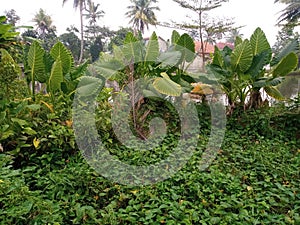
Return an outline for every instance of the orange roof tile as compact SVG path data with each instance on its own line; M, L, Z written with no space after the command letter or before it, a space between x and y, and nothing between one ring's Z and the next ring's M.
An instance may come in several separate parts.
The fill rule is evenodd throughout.
M204 42L204 50L205 54L209 54L214 53L214 47L215 45L213 45L207 42ZM234 45L230 43L226 43L220 42L221 43L216 43L216 46L220 49L222 49L226 46L228 46L228 47L233 49L234 47ZM201 43L202 42L198 41L193 42L195 43L195 51L198 53L202 52L201 51Z

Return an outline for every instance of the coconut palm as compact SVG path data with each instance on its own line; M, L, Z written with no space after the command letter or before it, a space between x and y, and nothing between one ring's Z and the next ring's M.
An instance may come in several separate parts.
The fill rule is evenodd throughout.
M284 21L287 21L288 23L292 22L293 23L297 22L300 17L300 0L275 0L275 3L279 2L282 3L287 4L286 8L285 9L281 11L281 14L278 19L278 23L280 23Z
M243 34L241 34L239 29L235 28L229 31L229 33L228 38L227 36L226 40L228 43L232 43L232 45L235 41L237 37L243 37Z
M86 10L88 13L83 15L89 20L89 25L91 25L91 26L96 24L98 19L99 19L104 16L104 11L99 9L100 4L95 4L92 0L88 0L87 2L87 6Z
M87 3L87 7L86 9L87 13L85 14L84 15L87 20L88 18L89 24L89 26L87 26L88 30L87 32L93 33L93 36L95 40L98 32L99 33L100 28L97 24L97 20L104 16L104 11L99 9L100 4L95 5L95 4L92 0L88 0Z
M154 12L156 10L161 10L156 6L152 6L153 3L157 3L157 0L131 0L132 5L131 5L127 7L128 11L125 15L130 19L129 23L132 23L135 31L139 31L144 34L145 26L148 30L149 28L149 24L152 25L156 25L157 23L157 19Z
M85 8L85 6L86 0L74 0L73 5L73 6L75 9L79 8L80 18L80 27L81 37L80 52L80 56L78 62L79 64L82 61L84 48L84 38L83 21L83 12ZM63 0L63 6L67 1L69 0Z
M47 33L52 32L56 30L55 26L52 25L52 21L53 22L50 16L46 14L46 12L42 9L40 9L38 13L36 13L32 21L35 22L37 28L37 32L38 32L41 38L43 38L45 37Z

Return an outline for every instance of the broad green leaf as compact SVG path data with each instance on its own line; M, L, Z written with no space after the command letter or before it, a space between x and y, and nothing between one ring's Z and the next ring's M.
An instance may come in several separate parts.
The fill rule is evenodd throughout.
M182 91L181 86L170 79L168 75L165 73L161 73L161 77L156 78L153 83L154 88L159 92L166 95L173 96L180 96L180 95Z
M264 67L269 63L270 57L270 51L268 50L266 50L254 56L251 67L248 69L247 73L251 75L252 79L256 79L257 78L261 75L263 75Z
M60 42L58 42L51 48L50 53L51 55L55 60L60 59L63 71L63 74L67 74L70 70L73 65L74 61L71 52Z
M45 79L45 69L44 58L43 58L45 53L44 49L41 46L37 41L34 41L30 47L29 49L27 61L30 68L31 81L32 79L33 83L37 77L39 81L44 81Z
M235 46L237 46L243 42L242 38L239 36L238 35L235 39L234 47Z
M181 52L177 51L167 51L169 52L164 52L160 54L158 58L158 62L161 62L163 66L172 66L170 67L177 65L179 62L181 58Z
M38 81L42 83L46 83L49 78L51 72L52 66L55 60L54 59L50 54L49 52L45 52L43 59L45 67L45 73L44 77L37 77ZM44 81L43 82L38 79L44 79Z
M191 62L195 57L195 44L193 40L189 35L185 33L186 34L181 35L175 46L175 50L180 51L181 51L182 55L182 60L184 60L188 62Z
M118 61L111 60L110 62L97 62L94 66L90 66L88 69L89 72L91 69L95 70L97 74L94 75L96 76L100 76L106 78L104 79L108 79L114 75L118 72L118 70L122 69L125 66Z
M282 59L274 69L272 73L273 77L284 76L288 74L294 70L297 66L298 64L298 56L293 52L291 52Z
M215 46L213 58L212 64L215 65L219 66L219 67L223 68L224 64L224 61L221 53L218 47L216 46Z
M291 52L297 52L299 49L299 41L296 39L290 42L275 56L274 57L271 62L270 65L273 66L280 62L280 60L282 60L285 56Z
M242 73L243 72L247 71L250 67L252 63L253 57L251 45L249 41L249 40L246 39L246 40L237 46L236 46L231 55L231 61L233 69L235 70L239 69Z
M145 58L143 59L147 62L151 62L156 61L156 60L159 55L159 45L157 36L155 32L153 32L153 33L149 40L147 44Z
M127 34L125 38L123 43L124 45L136 42L139 40L134 36L135 35L131 32L127 33Z
M260 29L262 28L257 28L252 35L250 39L250 41L252 48L252 52L254 56L261 53L261 52L266 51L266 50L271 51L271 48L269 43L266 37L264 32ZM271 55L270 56L271 58Z
M116 60L122 62L124 59L124 55L121 47L116 45L113 45L113 55Z
M70 75L71 80L75 80L81 76L85 73L88 67L89 63L87 60L86 62L85 62L80 65L76 67L73 67L73 68Z
M61 89L61 84L63 81L63 73L62 64L60 60L59 59L55 61L52 67L52 68L48 83L49 84L50 92L54 92Z
M268 86L264 88L264 90L268 95L277 100L284 100L284 96L279 92L279 90L274 87Z
M178 41L180 37L180 34L175 30L173 30L171 38L171 42L173 45L177 44Z
M103 81L100 79L94 77L84 76L79 78L80 81L77 88L77 92L79 95L84 97L97 94L99 91L103 86Z
M142 43L135 38L133 34L134 33L128 32L125 38L123 47L122 51L126 60L129 62L133 61L134 62L138 62L142 61L141 52L142 54Z

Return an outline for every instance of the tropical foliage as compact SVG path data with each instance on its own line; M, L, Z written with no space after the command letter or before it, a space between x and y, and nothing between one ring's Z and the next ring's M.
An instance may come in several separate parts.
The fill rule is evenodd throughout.
M155 6L152 6L153 3L157 3L157 0L131 0L132 5L128 6L127 8L128 10L125 15L130 19L129 23L132 23L133 27L136 32L139 31L144 34L145 28L149 29L149 24L152 25L156 25L157 23L157 19L155 15L155 11L159 10L159 7Z
M37 31L41 38L42 39L44 39L47 33L53 33L56 29L54 25L52 24L53 22L50 16L46 14L46 13L43 9L39 9L39 12L35 14L35 15L33 19L33 23L34 21L37 28Z
M0 17L0 216L0 224L55 224L170 224L229 224L244 225L261 224L270 225L277 224L300 225L300 170L300 116L299 112L300 100L299 94L290 101L263 107L260 94L264 89L270 96L282 98L276 87L297 66L298 59L294 51L298 49L299 43L294 40L272 52L264 32L258 27L248 41L236 35L234 48L215 49L213 57L207 66L207 73L192 73L188 71L196 56L194 40L190 35L173 32L164 52L161 47L161 39L154 32L148 40L126 28L114 32L105 27L96 35L86 35L98 41L89 41L86 37L84 60L89 58L88 51L93 50L93 63L76 64L80 54L80 40L74 27L53 44L48 40L43 40L31 29L22 38L15 30L12 11L12 21L7 21L5 17ZM85 132L94 129L111 156L125 164L139 167L155 165L171 155L177 156L177 148L183 136L187 135L186 142L194 145L195 151L187 161L172 177L155 183L155 176L152 185L133 186L120 184L106 178L87 163L75 135L78 130ZM221 94L215 85L219 83L228 99L232 110L227 118L226 131L222 144L216 150L215 158L207 169L199 169L200 163L206 160L211 151L209 143L215 142L213 128L214 124L225 124L216 113L215 103ZM197 116L199 124L185 124L179 111L194 105L195 116L188 112L189 117ZM82 112L92 111L93 118L83 123L76 121L76 103ZM99 9L92 1L74 0L75 6L80 8L84 2L91 7ZM84 137L83 145L96 146L97 142L92 136ZM200 94L203 100L195 102L188 98L190 92ZM129 125L121 138L115 129L125 129L120 124L125 121ZM296 74L287 88L298 90ZM136 143L139 138L148 142L145 150ZM129 178L141 183L145 180L144 175ZM156 137L160 142L152 148L148 149L152 142L156 143ZM97 161L93 159L95 164L105 164L107 160ZM163 171L174 170L167 163ZM97 52L101 47L108 52ZM116 115L115 109L120 109L120 115ZM101 153L96 149L90 148L97 154ZM197 139L192 142L191 134ZM281 86L284 95L286 87ZM133 139L127 133L134 133ZM36 89L41 84L42 90ZM90 96L96 97L91 102ZM189 131L183 135L184 129Z
M275 0L275 3L279 2L282 3L287 4L286 8L283 10L282 10L281 14L278 19L278 23L285 21L289 23L297 23L300 17L299 8L300 10L300 5L299 1L295 0Z
M27 56L27 62L25 65L26 74L28 79L31 83L32 97L35 98L35 85L36 81L46 84L46 89L49 94L51 94L52 100L53 102L56 91L61 91L67 94L72 94L76 88L77 83L76 79L82 75L84 71L87 66L87 62L79 66L75 67L73 58L71 53L61 42L57 42L51 49L50 52L46 52L38 42L34 41L30 47Z
M5 23L7 19L5 16L0 16L0 48L3 48L9 51L14 51L17 44L17 40L16 37L20 34L17 32L15 32L13 28L15 28L10 24L5 24Z
M200 51L202 62L202 70L204 71L206 47L206 43L210 43L215 44L217 40L221 38L225 33L237 28L233 28L234 23L231 18L226 18L218 19L209 17L209 12L217 8L221 7L222 3L226 2L226 0L191 0L187 1L179 0L172 0L177 3L182 7L189 10L190 14L186 16L190 19L180 23L173 20L171 24L167 23L163 23L163 26L172 27L182 29L190 33L195 39L200 41Z
M223 91L226 93L231 110L238 105L242 106L245 108L257 108L263 104L261 97L261 90L263 90L270 96L276 99L283 99L283 97L275 87L282 82L285 76L297 68L298 62L298 56L292 51L291 46L284 49L277 55L272 57L272 50L263 31L259 28L257 28L249 40L247 39L243 40L238 37L235 42L235 46L234 51L227 47L225 47L221 52L216 46L212 63L208 65L208 70L217 77L223 88ZM247 103L246 101L247 97L251 97Z

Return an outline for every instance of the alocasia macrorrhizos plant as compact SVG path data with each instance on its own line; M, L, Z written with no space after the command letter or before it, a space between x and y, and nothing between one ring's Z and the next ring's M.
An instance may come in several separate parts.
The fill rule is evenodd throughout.
M235 46L233 50L227 47L225 47L222 51L215 47L212 63L208 64L208 73L212 74L217 78L228 98L228 103L231 109L239 105L243 106L245 108L256 108L262 105L261 91L262 89L270 96L276 99L284 99L280 92L276 88L276 86L283 81L284 77L295 69L298 63L298 57L291 47L296 46L293 42L279 54L272 57L272 50L268 41L263 31L258 27L249 39L242 40L240 37L236 37ZM245 100L249 95L249 101Z
M47 90L53 99L56 92L61 91L66 94L72 94L75 90L78 82L78 78L83 74L87 66L87 62L75 67L73 58L70 51L60 42L58 42L51 48L50 52L45 51L39 43L38 41L34 41L31 45L28 52L27 57L27 61L26 70L28 77L32 84L32 93L33 99L35 96L35 81L46 84Z

